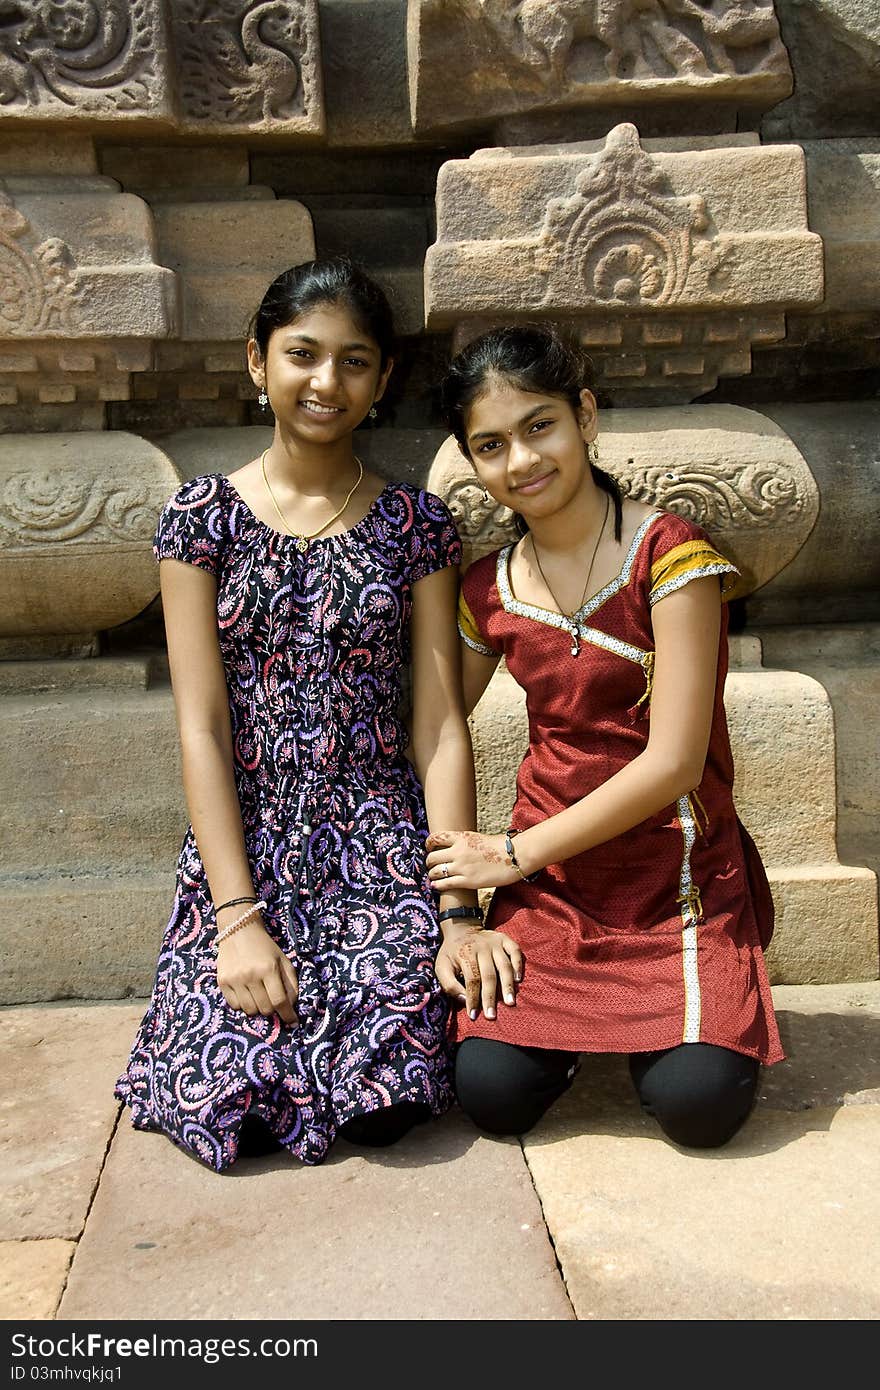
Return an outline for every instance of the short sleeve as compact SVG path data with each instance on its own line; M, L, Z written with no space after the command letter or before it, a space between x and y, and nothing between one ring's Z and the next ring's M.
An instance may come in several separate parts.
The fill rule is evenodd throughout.
M491 657L500 657L503 653L493 648L480 625L481 618L487 613L488 589L491 584L496 556L492 556L478 561L468 569L462 581L459 595L457 621L459 634L467 646L480 654Z
M184 484L165 505L160 515L154 540L153 552L157 560L172 559L193 565L216 576L226 531L224 502L221 490L221 479L216 476L207 476L194 479Z
M441 569L460 564L462 556L462 546L451 512L442 500L429 492L413 489L410 493L412 517L412 532L410 540L410 576L413 583Z
M716 549L709 537L697 528L680 521L679 526L687 531L687 539L670 538L673 543L659 555L654 555L651 562L649 600L652 607L662 599L696 579L719 575L722 583L722 601L732 597L739 574L738 569Z

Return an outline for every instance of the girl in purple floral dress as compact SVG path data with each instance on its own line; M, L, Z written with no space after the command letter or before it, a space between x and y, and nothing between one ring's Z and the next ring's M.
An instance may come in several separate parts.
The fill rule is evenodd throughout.
M256 316L248 351L250 373L276 415L274 439L263 455L229 477L210 472L182 486L161 513L156 541L190 822L180 856L173 912L162 945L153 995L116 1094L131 1107L135 1127L162 1130L183 1148L219 1171L241 1156L281 1145L307 1164L321 1163L338 1134L355 1143L387 1144L452 1103L444 999L432 966L440 942L437 897L426 874L424 842L430 826L475 823L473 764L459 687L455 610L460 544L449 512L439 499L417 488L368 475L354 453L352 433L383 395L393 363L391 314L381 290L349 261L339 258L292 268L272 283ZM412 763L405 754L410 737L400 715L402 672L412 659ZM474 892L439 895L439 911L477 912Z

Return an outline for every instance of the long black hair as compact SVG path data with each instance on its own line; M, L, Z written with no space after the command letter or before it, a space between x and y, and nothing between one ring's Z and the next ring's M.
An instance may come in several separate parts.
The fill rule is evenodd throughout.
M250 331L264 361L271 333L287 326L303 313L319 304L335 304L347 307L357 325L379 346L382 368L394 354L395 336L392 310L383 289L356 263L344 256L334 256L298 264L281 273L269 286L251 322Z
M456 439L462 453L470 460L467 442L466 417L471 405L485 390L490 378L495 377L516 388L531 394L550 395L565 398L577 414L581 406L580 391L592 386L592 365L588 357L574 344L565 342L553 325L536 324L492 329L473 340L451 361L441 385L441 409L447 426ZM614 506L614 533L616 541L620 542L622 526L622 497L617 481L590 461L592 477L597 486L610 496Z

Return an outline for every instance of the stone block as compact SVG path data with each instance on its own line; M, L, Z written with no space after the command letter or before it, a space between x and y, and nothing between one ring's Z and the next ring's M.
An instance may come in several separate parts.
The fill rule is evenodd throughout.
M819 511L819 490L803 456L782 428L762 414L735 406L696 405L673 408L601 411L599 445L602 464L620 484L626 495L676 513L704 527L741 571L737 594L751 594L788 566L808 540ZM466 549L466 562L515 538L511 514L485 501L471 465L461 454L454 438L449 437L439 450L428 481L431 489L444 497L450 505Z
M880 309L880 140L838 140L800 141L806 157L809 217L810 227L822 237L825 254L825 297L814 312L823 316L834 314L851 315L855 305L862 312ZM880 49L878 45L878 77L880 73Z
M289 266L314 258L315 246L310 214L302 204L287 199L262 203L223 201L159 204L155 210L160 258L179 275L181 287L181 312L180 337L191 340L242 340L269 282Z
M324 131L324 121L318 7L317 0L275 0L254 4L252 0L224 0L207 8L198 0L177 0L171 14L180 107L179 129L187 133L205 132L213 137L235 135L285 137L316 137Z
M870 869L834 864L783 866L766 863L776 911L775 933L767 955L768 973L772 984L823 984L874 979L878 978L877 877Z
M8 1009L4 1011L0 1069L6 1114L4 1125L4 1167L0 1190L0 1231L4 1240L23 1239L57 1242L54 1259L32 1270L42 1280L63 1266L61 1243L81 1236L119 1110L111 1092L142 1010L129 1004L117 1007L71 1006Z
M228 1317L231 1308L238 1319L303 1319L367 1321L469 1319L477 1308L482 1318L506 1320L571 1320L571 1310L519 1143L482 1138L456 1113L416 1129L380 1158L341 1142L321 1166L306 1168L285 1154L246 1162L225 1178L186 1158L162 1135L134 1132L123 1114L58 1313L62 1320L131 1318L196 1320ZM254 1277L253 1251L269 1240L273 1250L273 1277ZM480 1232L479 1247L493 1251L491 1278L475 1252L474 1232ZM278 1222L278 1210L296 1211L296 1219ZM165 1278L171 1258L176 1278Z
M0 437L0 564L7 596L0 618L0 637L93 632L124 622L142 610L158 592L158 571L150 549L159 510L179 482L171 463L160 450L136 436L105 432L92 435L63 433L34 437L7 434Z
M701 129L700 114L721 104L765 109L791 92L791 73L771 2L719 6L635 3L625 0L609 5L584 5L581 0L555 0L511 5L499 0L456 0L409 0L408 29L410 92L413 127L420 132L458 127L483 128L500 116L565 108L574 123L581 109L633 107L670 103L686 104Z
M34 123L100 129L110 123L124 127L169 126L173 117L173 94L170 83L167 8L163 0L105 0L101 3L62 6L29 3L15 6L4 21L3 74L0 90L0 126L7 129Z
M880 75L880 13L872 0L774 0L783 42L788 52L795 79L793 94L765 114L760 128L767 140L784 140L789 138L876 135L877 92Z
M437 239L425 258L426 316L429 328L476 328L482 323L564 315L583 333L592 333L595 323L622 322L635 333L630 355L646 355L645 386L669 385L671 355L664 344L649 352L642 331L647 322L680 321L697 331L685 340L688 351L679 400L714 386L722 362L730 364L732 347L748 348L753 327L784 336L783 306L820 303L823 294L822 243L807 226L804 153L797 147L763 147L703 141L699 150L642 148L635 127L625 123L612 130L605 141L535 150L487 150L442 166L437 185ZM718 319L729 325L735 316L740 326L736 344L702 345L707 360L701 382L693 381L693 351ZM594 355L601 373L605 356L601 348Z
M356 150L410 146L415 140L410 117L407 75L406 29L406 0L320 0L320 13L328 146Z
M76 1247L75 1242L56 1239L28 1240L15 1239L0 1242L0 1319L17 1322L53 1319L66 1281L70 1264Z
M142 200L119 192L113 180L97 178L73 180L47 177L38 179L7 178L0 185L0 245L5 255L0 290L0 339L45 338L163 337L173 331L176 301L174 273L153 261L155 235L150 210Z
M0 152L0 179L8 176L61 175L68 177L75 175L91 175L99 173L93 139L88 136L66 131L54 131L51 139L47 139L44 132L31 129L24 131L4 128Z
M761 591L750 596L746 609L752 626L798 623L816 625L831 622L875 622L880 620L880 579L877 557L880 552L880 475L877 468L877 440L880 435L880 401L792 404L775 402L762 406L762 413L785 431L806 462L818 488L820 503L816 524L803 545Z
M247 148L241 145L208 144L202 142L192 145L175 144L172 152L167 145L109 145L101 149L101 172L117 181L124 191L135 194L150 203L181 197L190 202L198 195L199 201L208 201L216 197L249 197L250 172ZM259 188L259 196L272 197L271 189Z

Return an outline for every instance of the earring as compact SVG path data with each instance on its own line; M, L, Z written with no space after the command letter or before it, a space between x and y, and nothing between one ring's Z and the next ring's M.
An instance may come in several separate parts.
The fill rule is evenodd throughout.
M258 395L258 402L261 408L265 409L268 405L269 401L265 386L262 386Z
M588 442L587 449L587 454L589 461L592 465L598 465L600 456L597 442L595 440Z
M369 410L368 415L371 420L374 420L378 418L378 412L374 403Z

